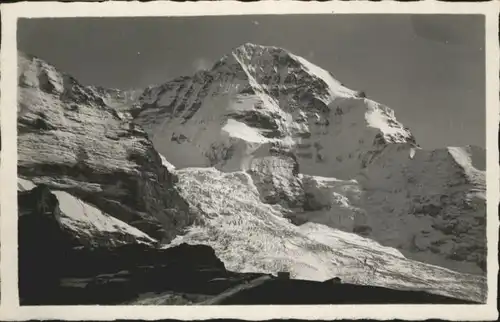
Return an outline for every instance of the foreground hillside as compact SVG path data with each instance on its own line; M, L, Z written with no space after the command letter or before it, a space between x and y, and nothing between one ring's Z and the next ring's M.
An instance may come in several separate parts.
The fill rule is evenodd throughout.
M336 82L330 74L280 49L246 45L221 60L212 70L146 90L137 104L127 108L116 92L84 86L40 59L23 55L19 57L18 157L19 189L49 193L59 226L67 236L60 243L84 253L92 249L106 249L104 257L113 255L113 249L136 244L163 253L184 244L209 246L229 271L243 273L275 274L282 271L290 272L292 278L321 281L339 277L346 283L428 292L466 300L485 301L486 278L466 272L480 273L484 265L485 244L484 169L478 164L475 148L448 148L435 152L420 149L409 131L396 121L391 110L367 99ZM248 50L279 52L265 74ZM20 218L35 218L46 212L27 205L20 199ZM71 272L67 258L56 256L54 262ZM32 272L32 266L21 264L21 280ZM192 277L186 276L177 280L183 288ZM170 274L158 268L156 278L161 279ZM291 81L278 85L272 77ZM286 62L289 75L278 68ZM116 273L123 269L115 267L105 273ZM118 257L127 258L129 252L123 252ZM145 266L159 267L161 261ZM20 254L29 249L20 245ZM33 233L45 234L41 227ZM99 263L93 275L99 275Z

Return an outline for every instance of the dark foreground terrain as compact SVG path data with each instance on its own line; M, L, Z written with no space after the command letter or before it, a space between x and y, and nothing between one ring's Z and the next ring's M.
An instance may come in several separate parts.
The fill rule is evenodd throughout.
M47 187L41 186L31 190L19 192L19 253L19 284L21 305L88 305L93 304L112 305L127 304L170 305L283 304L369 304L392 303L440 303L444 304L473 303L422 292L392 290L387 288L342 284L340 280L317 282L291 279L262 274L228 272L222 262L217 258L212 248L201 245L182 245L166 249L160 249L150 244L135 242L118 246L105 246L107 243L97 242L92 245L84 243L62 227L58 219L58 200Z

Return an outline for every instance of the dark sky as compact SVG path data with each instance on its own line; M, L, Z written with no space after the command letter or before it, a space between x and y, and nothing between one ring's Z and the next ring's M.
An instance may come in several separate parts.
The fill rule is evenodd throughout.
M366 91L369 97L394 109L398 119L412 130L422 147L431 148L471 144L485 146L485 88L484 17L479 15L386 15L374 14L350 15L289 15L202 17L21 19L18 25L19 49L48 61L61 70L69 73L84 83L124 89L139 88L167 81L176 76L192 74L197 68L206 68L233 48L246 42L283 47L332 72L337 79L353 89Z

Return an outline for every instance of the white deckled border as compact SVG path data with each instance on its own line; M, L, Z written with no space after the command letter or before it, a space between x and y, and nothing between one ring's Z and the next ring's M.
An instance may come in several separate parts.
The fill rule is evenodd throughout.
M249 320L258 320L275 318L322 319L358 318L391 319L395 318L417 320L436 318L452 320L495 320L498 316L496 305L498 263L496 255L498 248L498 211L500 184L498 149L499 99L499 61L498 26L499 6L496 1L485 3L446 3L434 1L425 1L408 3L390 2L320 2L266 1L246 3L232 1L183 3L166 1L147 3L129 2L81 3L33 2L2 5L1 96L1 119L2 141L0 181L1 239L1 295L0 320L55 319L75 320L152 319L172 319L189 320L215 318L235 318ZM16 22L18 17L88 17L238 15L263 14L322 14L326 13L345 14L353 13L460 14L482 14L486 16L486 29L487 139L487 177L488 297L486 305L340 305L296 306L59 306L20 307L18 302L17 279L17 151L16 143L17 65Z

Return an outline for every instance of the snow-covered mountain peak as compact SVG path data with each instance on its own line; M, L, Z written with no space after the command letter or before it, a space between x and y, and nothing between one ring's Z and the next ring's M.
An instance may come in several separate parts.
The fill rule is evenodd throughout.
M213 167L222 172L248 172L264 203L283 205L282 214L297 223L314 222L349 232L362 233L385 245L398 248L410 257L469 272L478 272L484 269L485 174L478 165L484 152L469 147L428 150L420 148L411 132L397 120L392 109L366 97L365 93L352 91L344 86L328 72L303 58L278 47L244 44L223 57L211 70L198 73L193 77L183 77L145 92L142 98L143 107L135 121L145 129L157 150L177 169ZM469 231L470 238L464 238L464 231Z
M225 171L248 169L250 160L270 149L294 153L303 173L318 175L344 177L352 176L363 168L373 152L390 143L415 143L412 134L395 119L394 113L391 109L366 98L364 93L350 90L333 77L331 73L282 48L248 43L234 49L220 60L208 71L201 71L190 77L181 77L160 86L148 88L141 97L143 109L136 120L150 135L158 151L178 168L193 166L214 166ZM347 164L341 162L346 159L353 159Z
M305 59L292 53L286 49L274 46L264 46L250 43L246 43L233 50L231 54L246 72L248 76L254 80L257 84L272 92L276 90L275 86L285 86L290 87L291 83L297 86L308 86L312 94L327 104L332 102L337 97L355 97L357 93L347 88L333 77L331 73L311 63Z
M274 46L266 46L247 42L235 48L230 53L240 59L244 60L249 61L254 58L260 57L262 61L271 59L275 59L282 58L281 62L284 63L286 59L292 58L291 53L286 49Z

